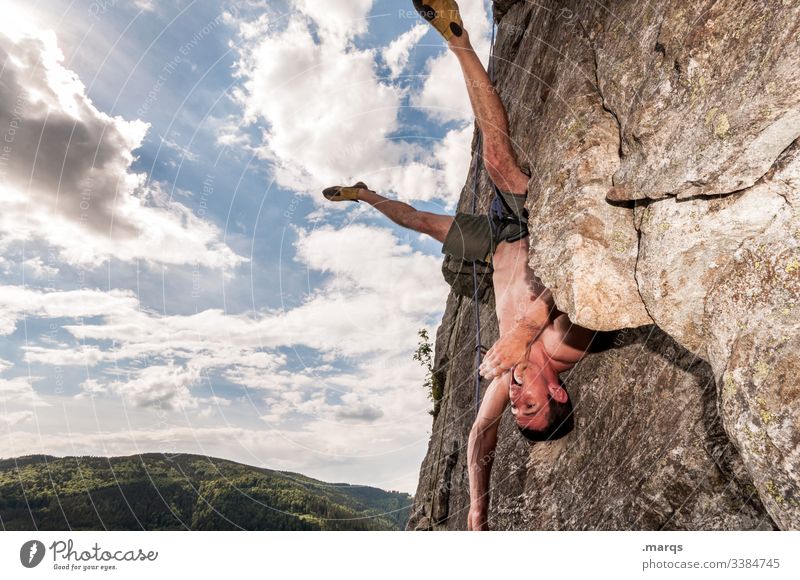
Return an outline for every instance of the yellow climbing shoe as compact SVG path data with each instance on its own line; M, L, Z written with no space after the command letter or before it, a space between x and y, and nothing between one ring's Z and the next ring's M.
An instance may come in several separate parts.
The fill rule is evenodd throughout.
M448 42L452 36L461 37L463 30L463 23L461 19L457 2L454 0L413 0L413 4L418 13L443 35Z
M369 189L367 185L362 182L358 182L352 186L335 186L324 189L322 193L326 199L337 202L346 200L358 202L357 195L359 189Z

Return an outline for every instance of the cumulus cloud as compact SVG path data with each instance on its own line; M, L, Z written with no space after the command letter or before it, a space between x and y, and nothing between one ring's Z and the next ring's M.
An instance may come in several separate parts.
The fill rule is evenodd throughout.
M279 184L296 191L312 191L326 184L351 179L359 172L370 174L383 167L396 165L403 153L401 145L385 141L384 135L397 129L397 110L400 104L400 94L376 78L373 55L369 52L351 49L335 44L315 42L308 18L295 14L284 31L269 35L245 47L239 65L239 74L244 80L244 90L237 93L249 120L264 119L271 125L263 136L262 156L274 164Z
M461 85L463 81L458 63L453 55L446 52L428 60L425 67L425 81L420 89L412 94L411 99L412 106L419 108L431 119L440 123L457 122L465 123L472 119L472 112L468 95Z
M76 346L63 343L54 348L48 348L28 345L21 347L24 353L23 358L26 362L57 366L85 366L92 367L96 365L106 357L99 347L83 345Z
M346 406L336 409L336 418L343 421L366 422L373 422L382 417L384 413L380 408L364 403L351 403Z
M49 406L33 388L32 383L37 378L19 377L15 377L8 379L0 378L0 402L6 409L12 404L20 406L30 407Z
M460 128L448 131L443 140L435 146L435 154L441 164L445 186L448 191L461 191L468 173L471 159L471 150L473 135L473 124L469 122ZM457 195L447 200L448 206L454 206L458 199ZM467 176L466 181L470 182L471 178Z
M62 326L82 344L28 345L22 348L26 362L56 366L81 365L90 368L113 362L115 371L95 375L82 391L93 394L115 393L136 405L173 409L199 409L202 403L192 391L209 372L219 372L226 380L263 393L273 408L268 416L276 420L294 412L335 418L335 410L317 403L329 388L340 395L358 391L361 397L350 400L364 418L371 416L365 409L377 403L362 397L379 397L387 390L402 390L409 376L421 383L420 370L409 354L415 349L418 329L432 326L431 314L440 312L448 289L441 276L438 258L417 252L400 242L389 230L356 224L340 230L325 227L299 232L296 253L299 265L324 274L324 281L294 308L230 314L214 308L191 315L165 315L144 309L133 293L119 290L46 291L16 286L0 287L0 329L9 334L22 317L96 319ZM280 348L313 348L325 359L359 367L363 374L344 375L331 366L293 371ZM385 360L405 356L393 364L391 374L364 367L364 359Z
M368 28L367 16L372 8L373 0L294 0L295 5L299 11L313 21L323 38L339 42L343 41L366 32Z
M0 414L0 429L7 430L32 421L34 417L34 413L28 410L28 411L7 412Z
M434 312L440 311L448 289L439 271L439 259L412 250L399 242L389 230L359 225L339 230L327 227L301 233L297 246L298 261L309 268L329 274L322 286L311 293L303 303L291 309L262 311L251 315L233 315L214 309L187 316L163 316L140 311L130 303L100 324L66 325L66 329L80 340L111 340L118 344L116 355L127 358L154 353L166 353L177 356L182 352L191 353L194 363L210 366L226 361L230 364L257 363L274 368L281 362L264 353L250 352L238 359L238 348L270 348L304 346L343 356L355 357L370 353L389 353L413 346L418 328Z
M403 71L407 65L411 51L428 32L430 27L426 24L417 24L411 29L404 33L394 40L382 51L381 55L385 63L390 70L390 74L394 78L398 77Z
M115 314L126 315L138 309L138 301L131 291L113 290L106 292L98 290L81 290L57 292L50 292L19 286L0 286L0 336L12 334L19 320L26 316L46 318L76 318L96 316L106 316L111 317Z
M446 288L439 270L440 258L412 251L409 246L401 244L390 230L351 223L347 228L339 229L323 227L310 232L301 232L297 244L297 259L311 269L333 274L319 298L332 292L343 292L354 293L357 299L360 291L367 291L381 301L381 306L396 315L406 313L419 316L441 309L443 294Z
M448 289L440 274L440 258L416 252L385 229L352 224L338 231L327 227L299 230L293 268L307 268L320 283L293 307L235 313L212 308L190 315L170 315L145 308L134 293L122 290L59 291L48 286L53 264L28 256L24 266L28 287L0 286L0 335L10 335L25 318L58 322L66 333L37 341L33 334L21 349L21 360L36 367L87 367L77 396L59 395L59 404L46 408L48 380L9 377L0 382L0 399L13 405L0 432L0 448L21 452L114 454L156 451L208 453L313 475L413 490L430 423L423 383L425 370L411 358L420 328L431 330L438 321ZM373 187L407 200L436 200L452 206L464 182L470 157L471 117L457 64L444 52L428 64L452 75L449 84L433 78L417 88L413 79L399 79L428 26L420 22L385 47L364 48L373 0L292 0L285 18L262 17L239 25L236 101L241 104L247 133L239 116L219 119L219 143L251 150L269 162L279 184L299 193L315 193L322 186L363 178ZM148 126L140 122L106 115L89 100L79 79L65 67L53 34L0 24L0 58L9 57L0 90L0 136L15 118L13 148L0 164L1 244L36 239L49 243L68 264L95 265L109 259L232 267L242 260L221 242L220 232L131 168ZM400 110L411 102L429 113L437 139L413 137ZM160 421L189 420L190 427L151 426L155 409ZM209 426L212 415L229 411L225 427ZM472 27L472 39L481 48L486 28ZM28 425L34 417L45 429L41 436ZM38 130L48 139L42 147L31 135ZM0 361L0 369L11 375L12 364ZM436 108L462 112L437 116ZM73 425L56 426L68 416ZM240 419L249 412L250 428Z
M374 189L408 200L442 200L451 207L459 195L465 176L452 173L465 165L471 155L468 148L459 153L465 161L452 163L453 151L431 144L428 135L396 137L397 132L405 128L400 121L400 109L408 103L409 89L393 81L407 63L411 49L429 29L427 24L416 25L382 50L357 48L352 38L365 30L370 2L356 2L343 9L344 2L336 2L328 14L329 2L322 10L318 1L303 0L280 25L270 26L261 19L259 27L247 22L240 24L239 58L236 73L242 84L233 93L243 108L246 123L263 125L261 144L254 145L256 152L270 163L278 185L293 191L311 194L328 185L364 180ZM447 99L448 107L460 112L455 118L463 122L470 108L456 61L443 61L439 68L451 67L450 76L460 77L455 82L447 80L449 96L432 84L414 99L429 112L438 99ZM390 78L379 78L379 62L386 64L391 72ZM233 139L227 133L223 142L230 143ZM438 155L445 152L451 155L446 159Z
M23 263L23 269L27 275L37 278L52 278L58 274L59 270L58 268L44 263L40 256L35 256L37 257L27 259Z
M81 344L29 342L23 350L27 363L52 366L84 365L92 372L75 398L61 396L56 410L43 406L46 400L35 389L47 382L18 378L0 380L0 407L14 414L12 426L0 433L0 447L11 453L120 454L155 451L206 453L337 480L342 479L413 491L429 428L428 403L423 387L424 369L412 359L419 327L431 329L448 293L436 258L413 251L387 230L355 224L339 231L327 227L298 232L297 265L321 273L323 278L302 303L290 309L231 314L211 309L191 315L166 315L143 308L132 293L120 291L60 291L13 287L0 288L0 312L11 313L11 320L26 317L42 320L81 317L84 323L62 326ZM258 426L221 427L204 424L213 413L227 412L229 398L204 394L218 385L214 376L245 389ZM329 361L303 368L281 350L294 347L308 348ZM42 434L24 431L32 418L47 428ZM191 420L191 426L177 427L170 422L179 415ZM95 433L85 429L98 417L108 417ZM153 411L169 422L151 429ZM239 416L248 409L246 404L231 411ZM121 398L125 405L120 410L112 405ZM71 425L58 426L68 416ZM0 361L0 368L14 368Z
M187 208L147 185L146 175L131 172L135 151L141 144L148 127L144 122L109 116L96 108L76 74L63 66L63 58L54 31L39 29L29 20L13 12L0 21L0 60L4 63L0 88L0 178L0 243L7 245L13 242L41 239L60 251L60 259L70 264L96 266L112 257L127 261L140 260L156 263L181 264L196 263L215 268L231 268L244 261L221 241L221 232L212 224L198 218Z
M114 382L109 386L129 400L135 405L143 407L150 406L162 409L177 409L186 410L198 407L198 401L190 392L190 387L194 385L200 377L199 370L189 365L177 365L171 361L165 365L152 365L132 371L129 376L124 380Z
M108 393L108 386L94 379L88 379L80 384L81 393L76 397L78 398L91 397Z
M448 51L443 51L438 55L429 59L425 68L425 83L411 95L411 104L423 110L427 116L433 120L444 123L452 122L470 123L474 118L458 62L454 55ZM460 0L459 5L461 14L476 52L487 67L490 44L490 22L483 0Z

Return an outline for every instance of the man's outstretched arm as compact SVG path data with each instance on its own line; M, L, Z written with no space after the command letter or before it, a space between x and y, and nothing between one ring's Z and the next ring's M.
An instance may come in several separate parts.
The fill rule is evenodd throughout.
M509 401L508 390L508 373L492 380L485 394L477 417L470 433L468 445L468 466L470 490L470 508L468 518L468 530L488 530L489 481L497 442L498 426L503 412Z

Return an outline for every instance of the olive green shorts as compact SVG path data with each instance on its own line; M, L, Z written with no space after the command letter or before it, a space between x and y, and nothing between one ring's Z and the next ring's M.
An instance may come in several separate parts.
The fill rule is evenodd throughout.
M527 235L527 212L524 208L525 196L504 192L495 187L496 194L487 214L481 215L457 213L447 234L442 249L443 253L468 262L477 261L489 263L497 246L503 241L515 241ZM519 218L511 216L524 216Z
M488 215L477 215L458 212L455 216L452 224L446 236L441 252L469 262L476 261L489 262L494 249L492 226Z

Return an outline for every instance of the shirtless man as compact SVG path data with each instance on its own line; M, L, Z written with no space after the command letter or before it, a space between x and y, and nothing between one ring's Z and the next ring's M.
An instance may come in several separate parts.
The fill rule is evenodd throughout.
M527 211L523 208L529 177L518 165L510 142L506 112L486 71L472 48L454 0L414 0L415 9L442 34L461 65L473 110L483 136L483 161L496 193L488 215L458 214L451 216L419 211L407 204L386 198L369 189L364 183L326 188L322 194L331 201L362 201L371 205L399 225L430 236L443 243L443 252L465 261L491 262L500 338L488 352L480 367L481 376L492 380L485 393L469 437L468 452L470 495L469 529L488 530L489 482L499 422L506 406L511 402L511 412L521 433L531 441L553 440L563 436L572 428L572 406L559 374L570 369L584 357L594 335L593 331L572 324L566 315L556 308L552 296L528 266Z

